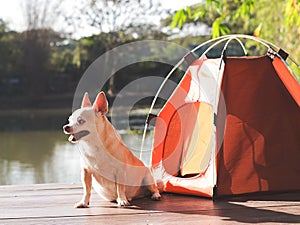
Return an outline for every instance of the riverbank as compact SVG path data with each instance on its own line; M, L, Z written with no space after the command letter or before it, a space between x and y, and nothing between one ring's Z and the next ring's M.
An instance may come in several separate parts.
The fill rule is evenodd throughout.
M30 109L27 108L23 109L9 109L0 111L0 131L15 131L38 130L61 130L62 125L66 124L69 116L72 112L72 108L54 108ZM143 108L131 109L127 107L116 107L113 112L110 110L107 116L110 120L113 118L114 126L115 124L116 129L123 130L142 130L144 127L147 115L148 115L148 108ZM156 113L159 111L156 109L152 112Z
M73 94L66 94L64 95L55 95L39 97L27 97L17 96L9 98L10 97L0 97L1 104L0 111L0 131L13 131L36 130L54 130L61 129L62 125L66 123L69 115L72 113L73 101ZM144 99L131 106L125 104L129 102L135 102L131 99L135 99L136 94L132 93L127 96L120 96L118 100L120 103L120 98L124 98L124 104L113 105L115 98L108 96L109 105L110 109L107 115L109 119L114 118L115 124L117 129L143 129L152 99L151 97ZM154 113L158 113L158 109L154 109Z

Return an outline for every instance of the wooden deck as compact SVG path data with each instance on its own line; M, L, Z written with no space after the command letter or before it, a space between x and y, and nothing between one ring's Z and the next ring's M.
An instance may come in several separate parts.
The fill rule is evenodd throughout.
M215 201L203 198L171 194L163 194L162 200L158 202L152 201L149 199L141 199L133 201L131 206L124 208L117 208L116 204L104 201L96 194L92 195L91 203L91 207L86 209L74 209L73 204L81 198L82 188L78 185L52 184L43 184L41 185L15 186L0 186L0 224L20 224L24 225L29 224L36 224L40 225L45 224L69 224L73 225L98 224L174 224L261 224L285 224L289 223L293 224L300 223L300 193L270 194L266 195L242 197Z

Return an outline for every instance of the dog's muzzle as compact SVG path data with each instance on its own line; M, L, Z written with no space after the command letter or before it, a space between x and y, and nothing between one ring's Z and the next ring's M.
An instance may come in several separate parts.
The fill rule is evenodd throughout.
M83 130L76 133L73 132L73 128L71 126L67 125L66 124L63 128L64 133L66 134L70 134L69 138L67 139L71 142L74 143L78 141L85 136L87 136L90 132L86 130Z

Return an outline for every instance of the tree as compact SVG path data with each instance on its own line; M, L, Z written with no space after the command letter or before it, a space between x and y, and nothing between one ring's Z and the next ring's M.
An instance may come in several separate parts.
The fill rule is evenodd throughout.
M291 55L298 64L300 63L300 11L300 0L275 1L269 2L265 0L263 1L259 1L259 4L257 4L256 23L261 26L260 32L258 33L259 37L260 37L276 44L282 48ZM300 69L294 63L290 63L290 64L298 79L300 82ZM264 18L264 20L258 19L260 18Z
M180 28L186 23L194 23L198 21L204 22L210 26L212 31L211 33L213 38L231 33L240 33L249 34L260 37L274 43L277 43L288 52L291 52L297 61L300 62L300 42L299 38L300 34L300 0L281 0L277 1L263 0L228 0L224 1L218 0L207 0L206 2L179 10L173 15L171 26ZM292 66L300 81L300 70L294 65Z
M2 19L0 17L0 31L1 37L7 30L7 26L6 22Z
M23 91L20 85L21 80L23 79L22 74L23 76L20 66L22 59L22 53L20 47L21 42L19 33L13 31L9 31L9 30L6 24L3 20L0 20L0 79L0 94L12 95L21 94Z
M162 8L159 2L154 2L151 0L94 0L85 1L81 0L80 8L75 9L76 13L73 14L82 16L78 17L70 16L69 20L76 24L84 22L84 24L88 24L99 32L102 42L99 48L105 47L105 52L123 43L144 38L164 37L159 28L159 22L162 15L166 15L169 13ZM114 95L114 77L112 76L109 81L109 92ZM116 62L109 62L113 73Z
M54 31L50 29L39 29L35 30L31 30L25 31L21 34L22 42L21 49L23 54L23 58L21 67L28 83L27 89L28 93L32 98L44 96L45 90L47 90L47 84L49 79L51 68L50 64L51 52L51 45L55 45L57 42L61 40L60 35Z
M25 22L26 30L30 30L47 29L53 28L54 24L57 22L60 17L62 13L62 8L61 10L62 2L63 1L54 0L50 1L42 0L26 0L21 3L25 20Z
M22 6L27 29L21 34L22 42L21 50L23 54L22 69L28 83L28 94L33 98L44 95L47 89L47 85L49 78L50 66L51 62L52 46L56 45L57 42L61 41L60 33L56 32L52 28L62 12L60 8L63 1L53 0L55 1L35 0L27 0L22 3Z
M141 25L151 24L155 24L158 28L161 17L169 15L168 11L162 8L160 2L149 0L90 0L86 1L82 0L80 3L80 8L74 8L75 15L81 15L80 17L72 16L68 18L77 24L84 21L86 23L100 32L98 33L105 32L107 33L112 32L117 32L121 30L125 30L131 27L138 27Z
M180 28L186 23L201 21L211 26L212 30L212 38L216 37L230 33L231 29L234 29L242 27L246 31L249 27L249 18L250 20L254 10L254 0L228 0L224 1L214 0L209 0L204 3L201 3L197 5L190 7L189 6L184 9L178 10L174 15L172 19L171 27L175 27L177 26Z

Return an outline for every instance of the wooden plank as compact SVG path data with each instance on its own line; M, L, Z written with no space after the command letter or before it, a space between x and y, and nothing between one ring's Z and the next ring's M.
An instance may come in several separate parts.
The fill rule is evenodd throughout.
M143 199L134 200L131 206L124 208L118 208L115 203L105 201L93 192L91 203L91 207L86 209L74 209L73 204L81 198L82 190L79 184L70 185L60 184L47 184L45 185L11 186L0 186L0 224L106 224L200 224L229 224L252 223L266 223L270 224L281 223L300 223L300 204L299 193L289 193L283 194L246 197L241 197L216 201L204 198L171 194L164 194L161 201L157 202L147 198Z
M35 191L54 190L63 190L67 189L69 193L70 190L76 190L81 188L81 185L79 184L60 184L52 183L50 184L44 184L24 185L4 185L0 186L0 197L6 194L10 195L11 193L20 192L24 192L28 191L31 192Z

